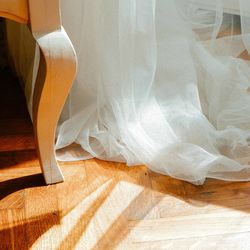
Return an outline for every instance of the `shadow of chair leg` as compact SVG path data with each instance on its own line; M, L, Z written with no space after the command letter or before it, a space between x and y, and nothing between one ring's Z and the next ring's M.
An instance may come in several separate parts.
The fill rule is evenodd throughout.
M26 176L8 180L6 181L0 182L0 202L6 197L12 194L13 193L27 188L38 187L46 185L42 174L33 174L35 175Z

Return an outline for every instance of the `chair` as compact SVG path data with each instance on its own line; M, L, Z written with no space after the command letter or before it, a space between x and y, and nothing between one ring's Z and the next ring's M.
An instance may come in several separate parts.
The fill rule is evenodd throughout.
M35 138L40 164L46 183L50 184L62 182L64 178L56 160L54 146L56 126L60 115L73 81L75 77L77 61L75 52L72 44L61 24L60 11L60 0L0 0L0 16L6 18L22 23L28 24L31 31L40 49L40 61L37 78L35 83L33 103L32 111L33 115L33 122Z

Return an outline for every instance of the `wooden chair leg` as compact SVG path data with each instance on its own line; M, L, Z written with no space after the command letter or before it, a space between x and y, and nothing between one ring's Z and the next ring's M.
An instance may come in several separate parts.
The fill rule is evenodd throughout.
M33 104L33 121L35 137L41 166L46 183L50 184L62 182L64 178L56 160L54 147L56 127L64 104L76 74L76 57L74 49L65 31L61 26L59 11L59 4L58 0L30 0L30 9L31 29L40 49L40 63L38 71L37 79L35 84ZM52 14L53 18L49 19ZM57 16L58 20L54 17Z

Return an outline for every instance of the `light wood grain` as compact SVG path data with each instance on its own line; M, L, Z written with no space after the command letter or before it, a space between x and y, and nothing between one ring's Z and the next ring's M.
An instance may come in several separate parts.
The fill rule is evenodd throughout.
M29 18L28 15L28 1L26 0L1 0L0 3L0 16L16 21L22 23L27 23Z

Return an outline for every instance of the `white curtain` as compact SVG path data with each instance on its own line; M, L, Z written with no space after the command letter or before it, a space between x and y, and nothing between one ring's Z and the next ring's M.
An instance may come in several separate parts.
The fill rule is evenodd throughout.
M232 15L224 13L226 1L218 0L200 1L190 0L76 0L72 1L64 0L62 4L62 13L64 26L75 46L79 62L78 74L60 120L56 145L59 160L71 160L88 159L92 157L113 161L126 162L128 166L144 164L154 171L197 184L202 184L206 177L237 181L250 179L250 62L239 57L247 48L250 52L250 0L234 0L239 7L240 16Z

